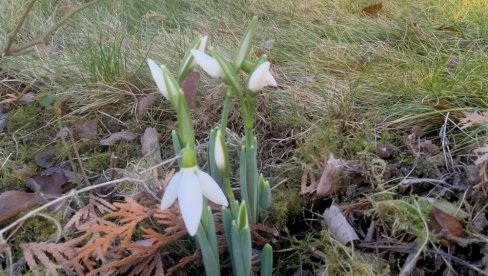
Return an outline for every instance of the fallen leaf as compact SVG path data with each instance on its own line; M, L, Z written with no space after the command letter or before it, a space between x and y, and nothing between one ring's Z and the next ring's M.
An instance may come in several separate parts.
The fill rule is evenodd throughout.
M60 53L60 51L57 47L52 44L47 44L41 43L43 44L38 44L34 46L35 49L38 55L53 56L59 53Z
M315 177L313 173L306 169L302 174L301 185L300 195L308 194L311 193L316 190L318 182L317 182ZM308 184L309 182L309 178L310 180L310 184Z
M136 139L136 134L135 134L131 132L118 132L112 134L108 137L103 139L100 141L100 145L104 146L108 146L113 145L118 142L121 141L130 141Z
M56 98L51 94L46 92L41 92L36 95L35 98L39 104L43 107L47 109L52 107L55 102Z
M488 112L485 112L481 114L479 114L475 112L471 113L472 112L464 112L465 118L461 119L460 121L461 129L464 129L470 127L475 124L481 124L488 125Z
M62 186L68 182L68 178L65 175L63 169L55 167L54 168L50 168L40 172L40 174L34 176L26 180L26 186L31 190L35 192L41 192L56 197L62 195Z
M185 97L189 108L193 108L195 105L197 94L198 85L200 78L200 73L195 71L193 71L190 75L186 77L181 86L181 87L184 92Z
M139 99L137 107L137 116L138 118L142 118L145 116L146 110L150 108L156 104L161 98L160 94L149 94Z
M19 100L19 103L23 105L26 105L30 103L34 100L35 96L36 95L32 92L28 92L28 93L22 95Z
M74 132L77 137L82 138L89 138L97 135L98 131L97 119L93 119L84 122L80 122L75 124L74 127Z
M7 122L8 114L4 113L0 113L0 133L2 133L3 132Z
M448 214L435 207L433 207L430 213L430 221L429 225L433 230L434 232L439 233L444 229L448 231L452 235L457 237L461 236L463 231L462 226L456 217Z
M305 85L307 85L313 82L314 80L314 76L309 75L305 75L303 76L291 76L290 78L291 80L299 83Z
M485 146L474 149L473 152L478 155L478 157L475 161L475 165L480 165L486 161L488 160L488 146L485 145Z
M426 153L432 156L433 156L440 152L440 150L438 146L432 143L432 141L428 139L421 139L418 145L419 148L421 152Z
M39 195L34 193L29 193L17 191L7 191L0 194L0 223L14 216L23 211L42 204L47 201Z
M324 197L336 193L339 189L339 183L338 179L339 175L343 162L339 159L335 159L333 155L330 154L323 171L317 186L316 196L320 197Z
M56 138L62 138L60 139L67 138L70 134L71 132L69 128L65 127L64 127L56 134Z
M430 205L446 213L459 219L466 219L470 217L469 213L459 208L459 207L452 203L443 199L438 199L430 197L423 197L418 200L423 200L427 201Z
M149 163L153 165L158 164L162 162L159 140L160 140L160 136L158 132L154 128L148 127L141 138L141 151L144 159Z
M352 226L348 222L342 213L339 207L333 204L329 208L324 211L323 216L324 221L332 236L343 245L346 245L351 242L359 239L359 238Z
M363 13L369 16L373 16L377 15L379 11L383 8L383 4L382 3L378 3L378 4L371 5L364 8L362 10Z
M398 154L398 150L395 146L389 145L378 145L376 149L376 155L380 158L386 160L390 160L395 158Z
M51 147L49 147L49 148L36 154L34 158L35 163L40 167L45 168L49 168L55 165L54 164L53 160L55 155L55 150Z

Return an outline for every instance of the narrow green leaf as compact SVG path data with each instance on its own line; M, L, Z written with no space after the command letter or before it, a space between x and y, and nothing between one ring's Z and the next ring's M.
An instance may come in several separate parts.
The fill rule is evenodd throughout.
M236 276L248 276L251 274L245 274L245 265L243 261L242 250L242 244L240 238L240 232L237 225L236 221L233 221L232 224L231 232L232 254L233 257L232 260L233 269Z
M242 146L241 149L240 153L239 174L240 185L241 197L243 201L249 202L248 186L247 173L247 164L246 151L244 146Z
M179 83L183 82L184 79L189 75L193 68L193 63L194 59L192 53L191 55L191 50L194 49L198 49L200 45L202 42L203 37L197 37L192 43L188 51L186 52L181 64L178 74L178 79Z
M207 238L207 235L212 233L205 233L202 224L200 224L197 231L197 241L201 250L206 274L208 276L215 276L213 275L220 276L220 264L218 254L216 255L214 251L212 246ZM212 234L215 236L215 232Z
M234 66L235 71L238 71L241 67L249 53L251 46L252 41L255 35L257 23L257 16L254 16L253 18L247 27L242 38L241 39L240 45L236 54Z
M246 203L245 201L242 201L239 208L238 223L239 229L241 229L249 225L247 212Z
M237 77L236 72L228 62L213 48L210 51L212 55L219 64L225 76L224 79L236 90L241 92L241 88Z
M178 99L177 114L178 118L177 122L178 126L178 131L180 132L180 136L181 142L183 147L189 147L193 149L195 141L195 137L192 118L187 104L184 96L181 92L177 97Z
M267 209L270 207L271 203L271 191L269 183L262 175L260 175L259 180L259 206L263 209Z
M269 244L265 244L262 250L261 259L260 275L263 276L272 276L273 262L273 252L272 248Z
M250 275L251 271L252 252L251 235L249 226L246 226L239 231L240 241L240 247L242 259L243 271L243 275Z
M175 153L176 157L177 156L180 154L181 150L181 146L179 138L177 133L174 129L172 132L172 138L173 146ZM182 165L181 158L180 159L179 157L178 162L179 168Z

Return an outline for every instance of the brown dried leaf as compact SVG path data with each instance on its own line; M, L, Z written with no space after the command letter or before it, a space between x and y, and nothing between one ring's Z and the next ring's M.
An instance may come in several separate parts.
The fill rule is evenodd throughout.
M40 152L35 155L34 160L37 166L44 168L49 168L53 166L54 164L53 160L55 156L55 152L54 148L50 147Z
M352 241L359 240L359 238L353 228L348 222L344 216L339 208L335 205L331 205L331 207L325 210L323 214L323 219L329 230L332 236L341 243L345 245Z
M158 164L162 162L159 140L160 140L160 136L158 132L157 132L155 128L148 127L145 131L143 136L141 138L141 149L143 157L149 164L153 165Z
M472 151L479 156L478 157L475 161L475 164L478 165L482 164L483 163L488 160L488 146L483 146L485 147L480 147Z
M181 87L184 92L187 103L189 108L193 108L195 105L197 94L198 85L200 78L200 73L195 71L193 71L183 82L181 86Z
M383 8L383 4L382 3L378 3L378 4L371 5L364 8L362 10L363 13L369 16L373 16L377 15L379 11Z
M26 185L31 191L39 192L39 191L52 196L60 196L62 193L62 186L68 182L68 178L65 176L64 172L61 168L53 167L40 172L40 174L27 179L26 180Z
M16 215L21 212L31 208L42 204L46 202L46 200L38 194L34 193L29 193L17 191L6 191L0 194L0 223Z
M38 55L44 55L50 57L60 53L60 49L59 49L55 46L52 44L47 44L43 43L41 44L35 45L34 48Z
M119 132L111 134L109 137L103 139L100 141L100 145L105 146L110 146L115 144L120 141L130 141L136 139L136 134L135 134L132 132Z
M343 165L343 161L339 159L335 159L331 153L326 163L321 177L318 183L316 193L316 197L325 197L335 193L339 191L339 183L338 179L340 172L341 168Z
M97 119L93 119L88 121L76 123L74 126L74 132L78 138L89 138L97 135L98 131Z
M433 207L430 214L430 225L436 233L440 233L444 229L448 231L452 235L458 237L462 236L463 230L462 226L457 218L444 212L437 208Z
M145 115L146 110L150 108L156 104L161 98L161 95L159 94L149 94L139 99L137 107L137 117L139 118L143 118Z
M473 113L469 112L464 112L465 118L461 119L460 121L461 129L464 129L470 127L475 124L482 124L486 126L488 126L488 112L485 112L481 114L474 112Z

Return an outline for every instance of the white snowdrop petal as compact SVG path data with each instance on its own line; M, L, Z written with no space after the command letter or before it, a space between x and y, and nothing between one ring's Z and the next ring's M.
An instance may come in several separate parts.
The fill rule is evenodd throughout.
M204 36L204 38L203 36L200 44L198 48L198 51L203 52L205 51L206 45L208 40L208 36Z
M257 92L263 89L263 88L266 84L268 77L270 65L270 62L265 62L261 64L252 72L252 73L249 79L248 85L248 89L252 91L253 92Z
M159 65L158 65L151 59L147 59L147 62L149 66L153 80L154 80L159 90L163 95L167 100L168 98L168 92L164 81L163 74L163 73Z
M168 208L173 204L176 199L178 195L179 182L181 178L181 172L178 172L177 174L173 176L168 185L166 188L165 192L161 201L161 210L163 210Z
M267 86L271 86L276 87L277 85L277 83L275 79L272 75L271 72L268 72L268 75L266 80L266 84Z
M180 209L185 225L189 234L193 236L196 234L201 217L202 213L202 203L203 205L202 193L198 177L193 173L184 173L180 182L178 192L178 197Z
M208 55L200 51L196 50L191 50L191 52L197 63L203 70L213 78L220 78L224 76L224 74L218 63L215 59Z
M219 186L211 176L204 172L200 170L197 173L201 186L202 191L204 196L213 202L220 205L227 206L228 204L226 196L224 194Z

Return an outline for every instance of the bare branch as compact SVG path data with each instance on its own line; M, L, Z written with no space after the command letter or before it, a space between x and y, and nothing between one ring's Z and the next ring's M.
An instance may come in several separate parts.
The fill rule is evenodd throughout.
M0 58L6 56L16 56L23 55L29 53L32 49L29 48L42 43L59 28L65 24L71 18L77 13L101 1L102 0L94 0L86 3L75 8L69 9L67 13L57 22L47 29L47 30L37 37L26 43L13 48L12 45L21 27L25 21L29 14L36 0L31 0L26 7L26 8L16 27L7 37L6 44L1 53Z

